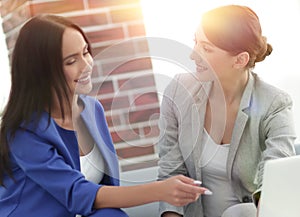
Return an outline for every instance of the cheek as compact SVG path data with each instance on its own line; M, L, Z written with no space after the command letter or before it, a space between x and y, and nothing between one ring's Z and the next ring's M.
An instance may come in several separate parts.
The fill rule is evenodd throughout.
M224 58L224 56L216 54L210 56L209 55L208 60L213 67L218 68L222 68L226 67L230 64L230 60L228 58Z
M93 61L94 63L93 58L90 54L88 58L87 56L87 60L86 58L88 64L89 64L90 67L94 66L93 65Z
M70 84L74 83L75 77L74 78L75 73L73 73L72 69L69 67L64 67L64 74L67 82Z
M197 45L194 49L196 56L197 59L200 59L204 57L205 55L202 49L198 46Z

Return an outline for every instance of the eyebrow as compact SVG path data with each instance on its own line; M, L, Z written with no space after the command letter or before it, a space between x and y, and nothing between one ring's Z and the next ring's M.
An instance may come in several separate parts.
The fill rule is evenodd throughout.
M195 40L200 43L203 44L209 45L210 46L215 47L215 45L208 41L201 40L197 41L197 33L195 33L194 36Z
M211 47L215 47L215 45L210 42L202 40L200 40L199 43L211 46Z
M67 60L69 58L73 57L78 56L78 53L74 53L72 54L71 54L67 56L64 58L63 57L63 61ZM83 51L87 49L88 48L88 44L86 44L83 49Z

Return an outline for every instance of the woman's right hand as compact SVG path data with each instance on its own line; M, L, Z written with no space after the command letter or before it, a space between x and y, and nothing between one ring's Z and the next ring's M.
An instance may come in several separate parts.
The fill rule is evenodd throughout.
M159 192L161 192L161 200L175 206L183 206L188 204L197 200L201 194L205 194L203 193L209 189L202 187L197 186L199 185L194 184L194 180L188 177L182 175L178 175L169 178L162 181L159 181Z
M183 206L197 200L201 194L204 194L208 189L201 187L194 183L194 180L188 177L181 175L177 175L161 181L157 181L139 185L127 186L102 186L98 189L96 198L94 204L94 208L98 209L103 208L123 208L135 206L158 201L163 201L168 203L174 206Z

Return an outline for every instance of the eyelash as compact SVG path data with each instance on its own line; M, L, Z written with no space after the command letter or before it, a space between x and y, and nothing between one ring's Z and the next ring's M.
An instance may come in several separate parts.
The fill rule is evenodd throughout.
M66 65L71 65L75 63L76 62L76 58L73 58L73 59L67 62ZM84 52L83 55L85 56L90 54L88 50Z
M197 45L197 41L195 37L193 40L195 45Z
M201 44L201 49L205 51L206 52L210 52L211 50L207 48L207 46L203 44L202 46ZM196 38L193 39L193 40L196 46L198 44Z
M71 60L66 63L66 65L70 65L74 64L76 60L74 59Z
M210 52L212 50L208 49L205 45L202 45L202 49L206 52Z

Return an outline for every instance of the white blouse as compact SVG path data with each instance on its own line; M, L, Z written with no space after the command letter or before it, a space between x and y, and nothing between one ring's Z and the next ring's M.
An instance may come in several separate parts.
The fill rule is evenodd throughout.
M92 150L87 155L81 156L80 157L80 161L81 171L87 180L91 181L95 183L99 183L102 179L104 175L104 160L97 146L98 145L94 145Z
M220 217L224 211L224 210L233 205L239 203L239 201L235 195L227 175L227 169L226 169L228 153L229 152L230 144L226 144L220 145L215 143L206 130L204 130L203 145L203 149L199 164L201 168L202 174L202 182L204 187L206 187L214 193L211 195L203 195L202 200L204 212L204 217Z
M99 183L102 179L104 175L104 166L105 168L104 160L97 146L97 145L94 144L93 149L87 155L81 156L80 157L80 165L82 174L84 175L86 179L95 183ZM81 215L76 215L76 217L81 217Z

